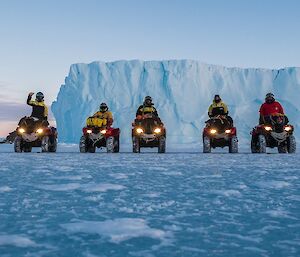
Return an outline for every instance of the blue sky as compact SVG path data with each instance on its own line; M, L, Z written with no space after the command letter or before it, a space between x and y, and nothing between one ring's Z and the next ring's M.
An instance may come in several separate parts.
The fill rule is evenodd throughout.
M63 84L72 63L126 59L159 60L164 59L194 59L207 63L238 67L251 67L278 68L290 66L300 66L300 20L299 15L300 1L294 0L212 0L208 1L194 0L83 0L9 0L0 2L0 116L0 137L13 127L20 115L31 111L24 103L28 91L43 91L46 95L46 101L50 105L57 95L60 85ZM9 128L2 129L5 122Z

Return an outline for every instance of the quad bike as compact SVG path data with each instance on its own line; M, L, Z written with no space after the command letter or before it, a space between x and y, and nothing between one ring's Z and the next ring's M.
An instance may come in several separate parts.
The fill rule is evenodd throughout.
M88 125L82 129L83 133L83 134L80 139L79 147L81 153L95 153L96 149L96 147L99 148L106 147L107 153L115 153L119 152L119 143L120 129L118 128L107 127L106 125L102 125L102 124L106 124L106 122L102 123L102 120L100 126L92 125Z
M56 128L50 127L48 121L44 120L39 120L33 117L23 117L20 121L16 130L16 136L14 140L14 148L15 152L31 152L33 147L41 147L42 152L56 152L57 146L57 133Z
M219 116L213 117L207 121L206 120L206 125L203 131L202 138L203 136L203 153L209 153L211 152L211 148L222 147L222 148L228 146L229 148L229 153L238 153L238 144L237 131L235 127L227 120L225 116L217 115Z
M251 142L251 153L266 153L266 147L272 148L277 147L279 153L296 153L296 141L294 135L293 136L294 127L287 122L287 117L283 115L274 115L272 116L267 116L265 120L266 120L265 124L257 125L259 126L254 127L251 133L252 137Z
M132 131L133 153L140 153L140 147L158 147L158 153L165 153L166 145L166 130L164 125L158 117L151 115L147 114L141 119L136 119L132 124Z

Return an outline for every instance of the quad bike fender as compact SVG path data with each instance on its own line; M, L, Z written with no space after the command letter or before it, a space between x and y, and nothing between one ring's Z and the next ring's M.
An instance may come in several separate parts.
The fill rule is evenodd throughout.
M105 136L106 138L111 137L118 137L120 134L120 129L118 128L111 128L111 127L107 129Z
M263 125L259 125L253 128L251 133L250 134L254 136L258 135L259 134L265 134L265 130Z
M43 135L46 136L53 136L57 137L57 132L56 128L52 127L46 127L44 128L43 129Z

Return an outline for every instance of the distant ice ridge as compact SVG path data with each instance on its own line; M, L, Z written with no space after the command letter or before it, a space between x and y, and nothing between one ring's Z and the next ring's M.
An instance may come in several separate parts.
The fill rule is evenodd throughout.
M65 80L65 84L61 86L57 99L52 105L52 111L56 119L60 142L77 143L81 135L81 129L85 124L86 117L94 113L101 102L106 102L114 115L114 127L121 127L121 139L123 143L129 143L131 139L131 123L135 117L136 110L147 94L151 96L167 129L167 139L170 144L200 142L202 129L207 118L207 109L212 100L214 94L220 94L223 100L228 104L230 113L233 118L238 129L238 137L245 141L250 140L249 131L258 123L258 110L267 92L273 92L278 100L282 103L291 123L296 126L296 136L299 140L300 110L300 68L287 68L278 70L229 68L213 65L204 64L197 61L189 60L147 61L131 60L133 61L95 62L88 64L72 64L68 75Z

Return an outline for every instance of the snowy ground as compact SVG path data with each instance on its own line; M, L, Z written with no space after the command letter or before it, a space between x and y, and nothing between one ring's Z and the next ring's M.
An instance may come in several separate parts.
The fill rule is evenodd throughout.
M103 153L89 154L79 154L76 146L60 146L60 152L55 154L43 154L39 153L21 154L12 153L12 145L0 145L0 256L174 256L300 256L300 154L290 155L269 154L263 155L253 155L246 149L241 154L231 155L223 153L205 154L195 151L178 150L172 153L162 154L150 153L134 154L130 153L110 154Z

